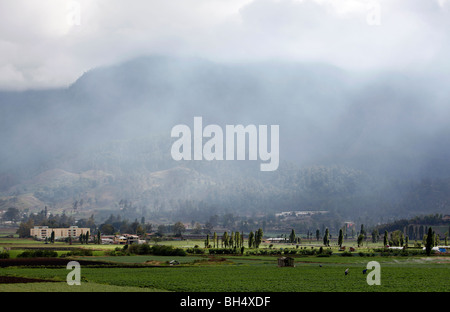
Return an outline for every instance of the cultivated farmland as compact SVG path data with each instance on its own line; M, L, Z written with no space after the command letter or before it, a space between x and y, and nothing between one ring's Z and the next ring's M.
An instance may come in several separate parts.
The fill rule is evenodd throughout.
M121 254L108 246L96 245L84 246L85 250L91 251L90 255L69 256L67 246L62 245L47 247L58 251L57 257L41 258L17 258L22 250L36 249L36 244L20 240L15 241L11 240L1 242L3 248L7 248L14 256L9 259L1 259L0 274L5 279L0 285L0 291L52 291L96 291L100 292L123 291L139 292L145 291L196 292L384 292L446 292L450 290L450 257L443 255L433 255L429 257L419 253L408 255L400 253L388 253L376 252L368 247L362 252L344 254L337 251L337 248L330 248L328 253L316 254L301 254L301 250L319 250L310 246L297 249L292 248L283 250L294 259L295 267L278 267L277 259L284 254L275 254L276 249L263 246L258 252L249 250L243 254L222 254L210 255L206 250L204 254L188 254L184 256L170 256ZM81 267L81 285L68 286L66 282L66 275L70 272L65 265L72 260L79 262ZM370 269L364 275L363 271L370 261L377 261L381 267L380 273L381 281L380 285L368 285L367 278ZM10 281L14 278L24 278L35 279L34 282L16 283ZM81 247L72 245L72 249ZM41 244L39 248L46 248ZM344 273L348 268L348 274Z

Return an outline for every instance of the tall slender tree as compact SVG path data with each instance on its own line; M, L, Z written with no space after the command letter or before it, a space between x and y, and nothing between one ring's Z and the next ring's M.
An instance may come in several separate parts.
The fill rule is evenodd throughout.
M209 248L210 242L209 234L207 234L205 242L205 248Z
M228 232L225 231L222 237L222 246L226 248L228 247Z
M342 227L339 231L338 241L338 245L341 247L342 247L343 241L343 232Z
M262 228L259 228L255 235L255 247L258 248L259 248L260 245L262 241L263 236L263 232Z
M289 237L289 242L291 243L295 243L296 239L295 231L296 230L292 229Z
M323 243L325 246L329 246L329 229L327 228L326 227L325 232L323 239Z
M249 234L248 241L248 246L249 248L253 248L254 246L254 234L252 230Z
M433 246L433 232L431 227L429 228L428 229L428 233L426 239L426 252L427 256L429 256L431 255L431 251Z

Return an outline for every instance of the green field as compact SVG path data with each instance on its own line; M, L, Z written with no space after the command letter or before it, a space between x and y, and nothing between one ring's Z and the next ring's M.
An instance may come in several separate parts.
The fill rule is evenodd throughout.
M341 257L337 256L324 258L311 257L297 258L295 267L277 267L276 257L261 256L255 257L242 257L237 256L225 258L228 261L198 262L205 257L188 257L178 266L144 267L127 268L81 267L82 286L68 286L65 282L68 270L64 268L38 268L10 267L0 269L0 276L17 276L56 280L62 283L42 284L38 283L22 284L0 284L0 291L88 291L112 291L116 287L116 291L165 291L188 292L338 292L342 291L351 292L446 292L450 290L450 268L448 258L435 257L431 259L425 258L377 257ZM362 273L368 261L380 261L381 267L381 285L367 285L367 276ZM126 257L110 257L121 263L141 263L147 261L166 261L174 257L140 256L130 256ZM349 274L345 276L344 271L349 267ZM114 260L109 258L100 260Z
M70 286L66 283L63 282L59 283L50 282L52 283L28 283L6 284L0 284L0 292L109 292L163 292L164 290L145 288L129 287L125 287L93 283L83 283L78 286Z
M294 255L295 267L277 267L278 255L261 255L250 252L243 255L218 255L212 256L202 255L172 256L142 255L108 255L115 249L124 247L115 245L46 244L34 240L13 238L0 238L0 249L8 249L12 260L25 250L50 248L57 251L58 257L64 256L69 252L68 248L81 248L93 250L93 256L66 257L67 262L71 260L96 260L100 264L81 266L81 286L69 286L66 282L67 273L71 272L64 267L44 266L35 267L19 266L0 267L0 276L36 278L49 281L58 281L50 283L0 283L0 292L119 292L163 291L176 292L446 292L450 291L450 257L445 255L436 255L428 257L422 255L396 256L373 253L374 247L381 247L371 244L359 248L350 256L343 257L337 246L331 247L332 255ZM381 285L367 285L367 274L362 273L370 260L380 262ZM158 243L179 248L201 246L201 241L169 241ZM296 249L295 245L277 244L271 248ZM316 248L320 247L302 243L297 250ZM268 244L263 244L260 251L269 251ZM178 265L168 265L171 260L178 260ZM113 268L101 263L115 264ZM343 274L348 267L349 275Z

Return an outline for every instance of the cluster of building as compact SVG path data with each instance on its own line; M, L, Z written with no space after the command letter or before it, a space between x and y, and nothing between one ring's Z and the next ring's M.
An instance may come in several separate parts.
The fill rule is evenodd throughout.
M65 239L70 237L76 239L82 235L86 235L91 230L88 228L80 228L77 226L71 226L67 228L50 228L47 226L36 226L30 230L30 236L31 236L39 240L51 239L53 232L54 240ZM101 236L102 244L121 244L123 245L128 244L139 243L137 244L145 243L145 240L141 240L138 235L125 234L120 235L115 235Z
M286 211L284 212L276 213L275 216L280 218L289 219L302 219L308 217L319 214L325 214L329 212L327 211Z
M102 244L118 244L123 245L128 244L126 245L133 244L141 244L146 242L145 240L141 240L138 235L125 234L121 234L123 235L106 235L101 237Z

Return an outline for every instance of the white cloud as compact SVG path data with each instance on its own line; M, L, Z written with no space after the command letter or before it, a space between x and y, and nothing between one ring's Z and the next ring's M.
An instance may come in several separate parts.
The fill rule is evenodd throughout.
M448 0L341 0L246 0L135 0L131 2L122 0L5 0L0 3L0 88L35 88L68 85L85 71L93 67L112 63L143 54L161 53L202 56L214 59L231 60L251 60L278 58L306 61L311 60L328 62L347 68L407 68L411 66L427 66L430 62L443 61L449 45L445 42L450 30L450 6ZM380 7L380 26L367 25L367 17L374 3ZM80 25L70 25L77 11L71 3L80 4Z

